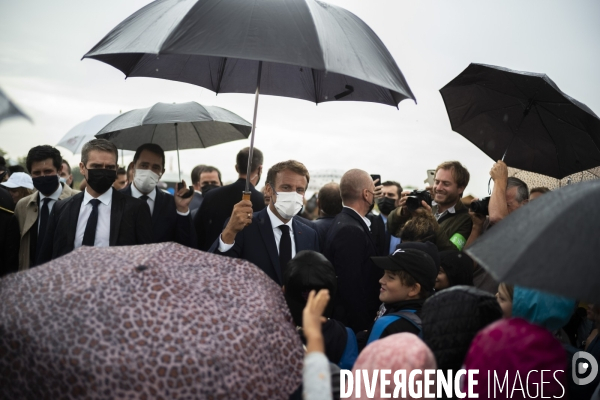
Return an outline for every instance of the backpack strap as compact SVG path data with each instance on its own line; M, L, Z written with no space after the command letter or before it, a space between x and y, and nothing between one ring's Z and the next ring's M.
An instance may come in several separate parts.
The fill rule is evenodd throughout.
M376 320L374 324L368 339L367 345L376 340L380 338L383 332L391 323L395 322L401 318L403 318L409 322L413 325L418 329L420 336L421 330L421 321L419 317L415 314L416 310L402 310L400 311L394 312L381 317Z
M358 356L358 346L356 336L352 329L346 327L347 335L347 339L346 346L338 365L340 369L344 369L351 370Z

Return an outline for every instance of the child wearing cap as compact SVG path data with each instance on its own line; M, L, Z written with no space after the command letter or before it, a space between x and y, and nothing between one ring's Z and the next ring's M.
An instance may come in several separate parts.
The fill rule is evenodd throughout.
M374 264L385 271L379 282L381 286L379 298L383 302L379 313L372 327L368 332L368 339L366 344L395 333L406 332L419 335L421 331L420 311L424 302L434 291L435 282L439 268L429 254L425 251L413 247L411 248L398 248L393 254L383 257L372 257Z

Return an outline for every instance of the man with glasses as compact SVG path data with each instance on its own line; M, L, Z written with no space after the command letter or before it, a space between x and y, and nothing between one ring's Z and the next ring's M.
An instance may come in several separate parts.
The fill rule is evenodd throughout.
M141 200L120 193L111 187L116 178L118 151L114 144L104 139L95 139L83 145L80 170L87 183L85 191L55 204L50 215L46 234L41 251L37 258L38 265L64 255L81 246L89 246L100 247L145 244L152 242L152 230L150 210L147 204Z
M357 169L353 169L346 172L340 180L340 192L344 208L335 218L327 236L324 250L324 254L334 266L338 280L338 290L334 303L334 319L338 320L355 331L366 330L370 328L377 313L380 305L379 296L379 280L381 276L380 270L372 263L371 258L378 255L375 243L370 232L370 221L366 216L372 209L375 203L375 188L373 180L367 172Z
M61 183L59 175L63 172L64 166L60 151L50 145L43 145L30 148L26 160L26 166L32 178L33 185L37 191L32 194L21 199L15 207L15 215L18 221L20 233L19 260L19 271L26 270L36 265L36 259L45 237L50 213L58 201L72 197L79 192L72 189L66 183Z
M138 147L134 156L133 165L133 182L120 192L122 193L146 201L150 209L152 217L153 243L173 241L195 249L197 245L195 231L189 207L192 197L185 198L181 197L188 191L184 181L184 187L178 191L173 196L160 190L157 185L165 170L165 158L164 151L159 145L152 143L147 143Z

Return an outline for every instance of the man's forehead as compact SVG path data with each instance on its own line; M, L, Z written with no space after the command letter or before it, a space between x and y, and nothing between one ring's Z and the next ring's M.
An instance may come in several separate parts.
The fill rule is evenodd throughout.
M88 157L88 163L99 163L116 164L116 157L113 153L109 152L93 150L89 152Z
M54 168L53 162L52 158L50 158L40 161L36 161L32 163L32 169L45 168Z
M146 162L160 164L162 165L162 161L163 161L161 156L150 151L146 149L141 152L139 157L138 162Z
M452 169L446 169L440 168L436 173L435 178L436 180L452 182L453 184L455 181Z
M279 171L276 176L276 184L288 184L295 183L300 180L306 183L307 181L305 176L297 173L288 169L284 169L286 170Z

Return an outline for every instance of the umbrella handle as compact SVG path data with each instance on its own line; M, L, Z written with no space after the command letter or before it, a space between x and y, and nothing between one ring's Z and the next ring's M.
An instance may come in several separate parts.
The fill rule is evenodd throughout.
M251 199L251 192L249 191L243 191L242 198L242 200L245 200L250 201Z
M255 131L257 115L257 110L260 90L260 86L262 67L262 61L259 61L258 69L257 84L255 96L255 102L253 120L252 128L251 133L251 144L250 142L246 179L245 187L244 196L248 193L248 199L249 201L250 185L250 178L252 161L253 155L254 143ZM242 198L245 199L245 197Z

